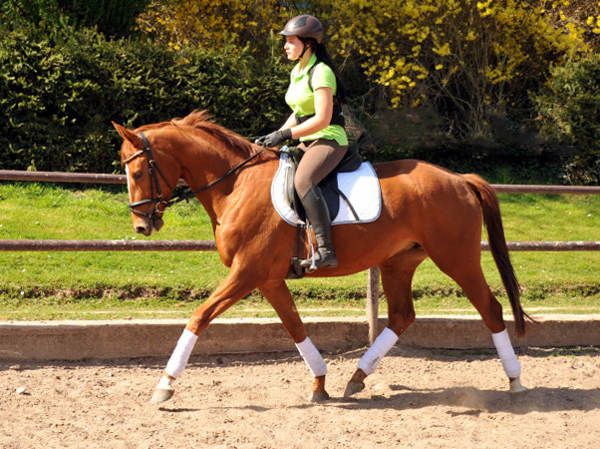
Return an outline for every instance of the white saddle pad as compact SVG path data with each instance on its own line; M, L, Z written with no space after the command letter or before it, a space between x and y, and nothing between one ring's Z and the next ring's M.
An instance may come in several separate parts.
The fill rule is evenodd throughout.
M341 197L339 211L332 224L366 223L374 221L378 218L381 212L381 188L375 171L370 163L364 162L357 171L338 174L338 186L350 201L359 218L358 222L345 200ZM290 156L283 151L280 156L280 165L271 185L271 195L273 204L278 213L287 223L294 225L302 223L299 217L286 200L284 190L286 168L291 166Z

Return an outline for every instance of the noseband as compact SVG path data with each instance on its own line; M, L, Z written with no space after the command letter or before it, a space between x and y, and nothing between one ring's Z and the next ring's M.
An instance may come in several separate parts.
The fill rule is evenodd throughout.
M179 185L173 189L160 169L157 162L153 157L150 145L143 131L140 135L144 145L144 149L138 151L123 161L124 166L125 165L145 153L148 157L152 197L147 199L129 203L129 208L132 213L147 219L161 218L167 208L182 201L188 201L197 194L219 183L244 166L264 151L264 148L259 151L238 165L231 169L221 177L196 191L192 191L188 186L183 186ZM168 201L163 200L161 186L160 188L159 175L172 193L172 198ZM154 210L150 213L140 212L134 208L151 203L155 204ZM160 205L164 206L162 210L158 209Z

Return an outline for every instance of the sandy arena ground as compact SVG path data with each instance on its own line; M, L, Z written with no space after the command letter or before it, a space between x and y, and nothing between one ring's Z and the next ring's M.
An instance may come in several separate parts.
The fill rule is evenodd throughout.
M312 404L305 401L312 382L308 369L296 353L195 357L179 380L174 398L160 407L150 405L149 399L167 360L147 359L107 361L0 364L0 449L86 448L118 449L191 448L249 449L270 448L479 448L598 448L600 444L600 348L586 348L576 351L528 348L517 351L523 367L522 381L531 390L521 395L511 395L500 363L493 351L457 351L421 350L395 347L367 382L367 388L353 398L343 399L342 392L363 351L324 355L329 367L328 390L333 399L323 404Z

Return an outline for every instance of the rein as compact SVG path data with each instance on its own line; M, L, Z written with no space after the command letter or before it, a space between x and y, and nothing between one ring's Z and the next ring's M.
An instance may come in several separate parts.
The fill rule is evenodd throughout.
M243 167L254 159L263 152L266 148L263 148L256 153L233 168L228 171L218 179L199 189L194 191L192 191L190 187L178 186L173 191L175 199L171 199L167 204L167 207L180 202L184 201L189 201L189 199L202 192L214 186L227 178L235 172Z
M160 169L157 162L153 157L150 145L143 131L140 136L144 144L144 149L140 150L124 160L124 166L144 153L147 154L149 162L149 171L151 182L152 196L156 189L156 195L155 197L129 203L129 208L132 213L150 219L158 215L162 215L168 207L183 201L188 201L196 195L218 184L249 163L265 150L265 147L228 171L223 175L214 181L199 189L194 191L188 186L178 186L173 189ZM159 175L167 185L172 192L172 198L168 201L163 201L159 180ZM155 209L151 214L138 211L134 208L148 203L155 203ZM162 210L159 209L159 204L164 206Z

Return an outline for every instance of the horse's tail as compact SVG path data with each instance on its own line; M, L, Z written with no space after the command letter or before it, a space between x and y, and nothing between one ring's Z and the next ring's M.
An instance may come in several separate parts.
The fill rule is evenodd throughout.
M488 232L489 246L508 296L511 306L515 323L515 329L518 337L523 337L526 333L526 320L535 321L523 311L520 301L520 288L510 259L507 245L497 196L492 186L480 177L473 174L462 175L471 188L475 193L479 200L483 211L483 219Z

